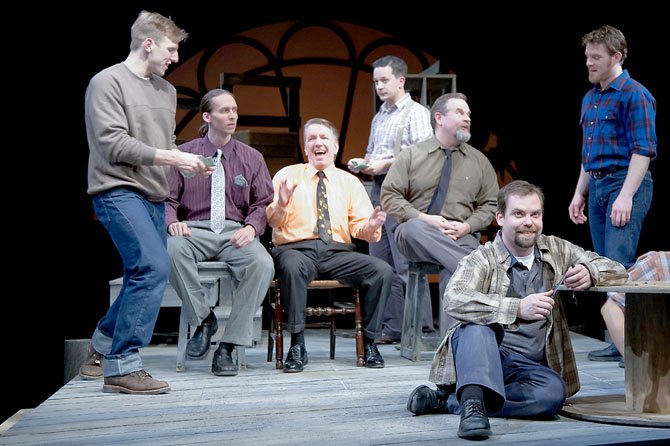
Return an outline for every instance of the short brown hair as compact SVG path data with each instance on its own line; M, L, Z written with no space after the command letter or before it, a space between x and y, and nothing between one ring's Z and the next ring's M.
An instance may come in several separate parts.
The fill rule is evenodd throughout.
M435 130L436 122L434 116L437 112L443 115L447 113L447 104L449 100L454 99L461 99L467 102L467 98L465 94L457 92L453 93L448 93L444 94L436 99L431 108L431 125Z
M139 48L146 39L150 38L158 42L165 36L174 43L178 43L186 39L188 35L185 30L181 29L170 19L158 13L149 12L142 10L131 27L131 42L130 47L131 51Z
M372 64L372 68L377 68L390 67L393 75L397 78L402 77L406 77L408 73L408 66L404 60L396 56L385 56L375 60Z
M537 195L540 200L543 211L544 209L544 194L541 188L528 182L521 180L515 180L502 187L499 191L497 199L497 211L501 214L505 214L507 204L506 200L512 195L523 197L533 194Z
M337 143L339 139L338 131L333 123L326 119L322 118L311 118L304 124L303 129L303 137L305 138L308 127L315 125L322 125L330 129Z
M622 65L627 56L627 43L625 37L621 31L609 25L605 25L582 36L582 46L586 46L587 43L603 44L609 51L610 55L614 55L616 52L620 52L622 56L620 63Z

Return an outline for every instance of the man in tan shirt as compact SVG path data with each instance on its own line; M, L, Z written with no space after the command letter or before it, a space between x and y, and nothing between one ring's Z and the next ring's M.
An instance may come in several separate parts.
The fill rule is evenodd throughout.
M433 137L409 147L400 153L391 167L382 185L381 197L382 207L400 223L394 233L400 252L411 261L426 261L440 265L440 294L444 291L447 282L461 258L479 246L479 232L487 228L493 219L496 207L498 185L496 173L485 155L467 143L470 138L470 110L465 95L458 93L450 93L437 98L431 109L431 123L435 132ZM450 173L446 197L441 205L436 202L432 207L447 154L451 157Z

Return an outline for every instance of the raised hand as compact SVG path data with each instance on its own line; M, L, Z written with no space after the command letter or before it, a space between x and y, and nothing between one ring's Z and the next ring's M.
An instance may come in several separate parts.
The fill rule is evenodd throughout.
M278 196L278 204L281 208L287 206L298 184L289 184L288 179L282 179L279 185Z
M376 206L373 211L369 219L369 224L372 228L376 230L378 228L383 225L386 219L386 212L382 211L380 206Z

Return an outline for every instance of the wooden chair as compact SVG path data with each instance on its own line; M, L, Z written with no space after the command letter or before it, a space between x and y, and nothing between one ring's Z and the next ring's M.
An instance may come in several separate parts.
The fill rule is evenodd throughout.
M308 296L308 305L306 309L306 316L330 316L330 359L334 360L335 350L336 324L336 316L354 314L355 324L356 354L357 358L356 365L360 367L364 366L364 347L361 303L359 290L355 287L351 287L336 280L315 280L307 285L307 290L328 290L330 294L329 307L317 307L309 306L309 292ZM272 347L274 342L275 350L275 369L283 369L283 311L281 301L280 284L279 279L274 279L269 298L269 329L267 362L272 361ZM332 293L335 289L352 288L353 292L353 304L345 302L334 302Z

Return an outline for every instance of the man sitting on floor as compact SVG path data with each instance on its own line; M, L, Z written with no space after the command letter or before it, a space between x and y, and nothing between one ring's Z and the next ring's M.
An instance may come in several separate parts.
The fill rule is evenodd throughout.
M488 415L509 418L516 417L553 416L560 410L566 398L579 391L579 380L566 319L559 296L551 289L565 274L564 283L571 290L584 290L595 285L618 285L628 280L625 268L617 262L585 250L562 239L542 234L544 199L541 189L524 181L513 181L502 188L498 194L496 220L501 228L493 242L488 242L462 259L447 286L444 298L445 311L457 321L447 333L433 360L430 380L437 384L437 391L423 385L413 390L407 404L408 411L416 414L443 413L461 414L458 437L470 439L487 438L491 433Z

